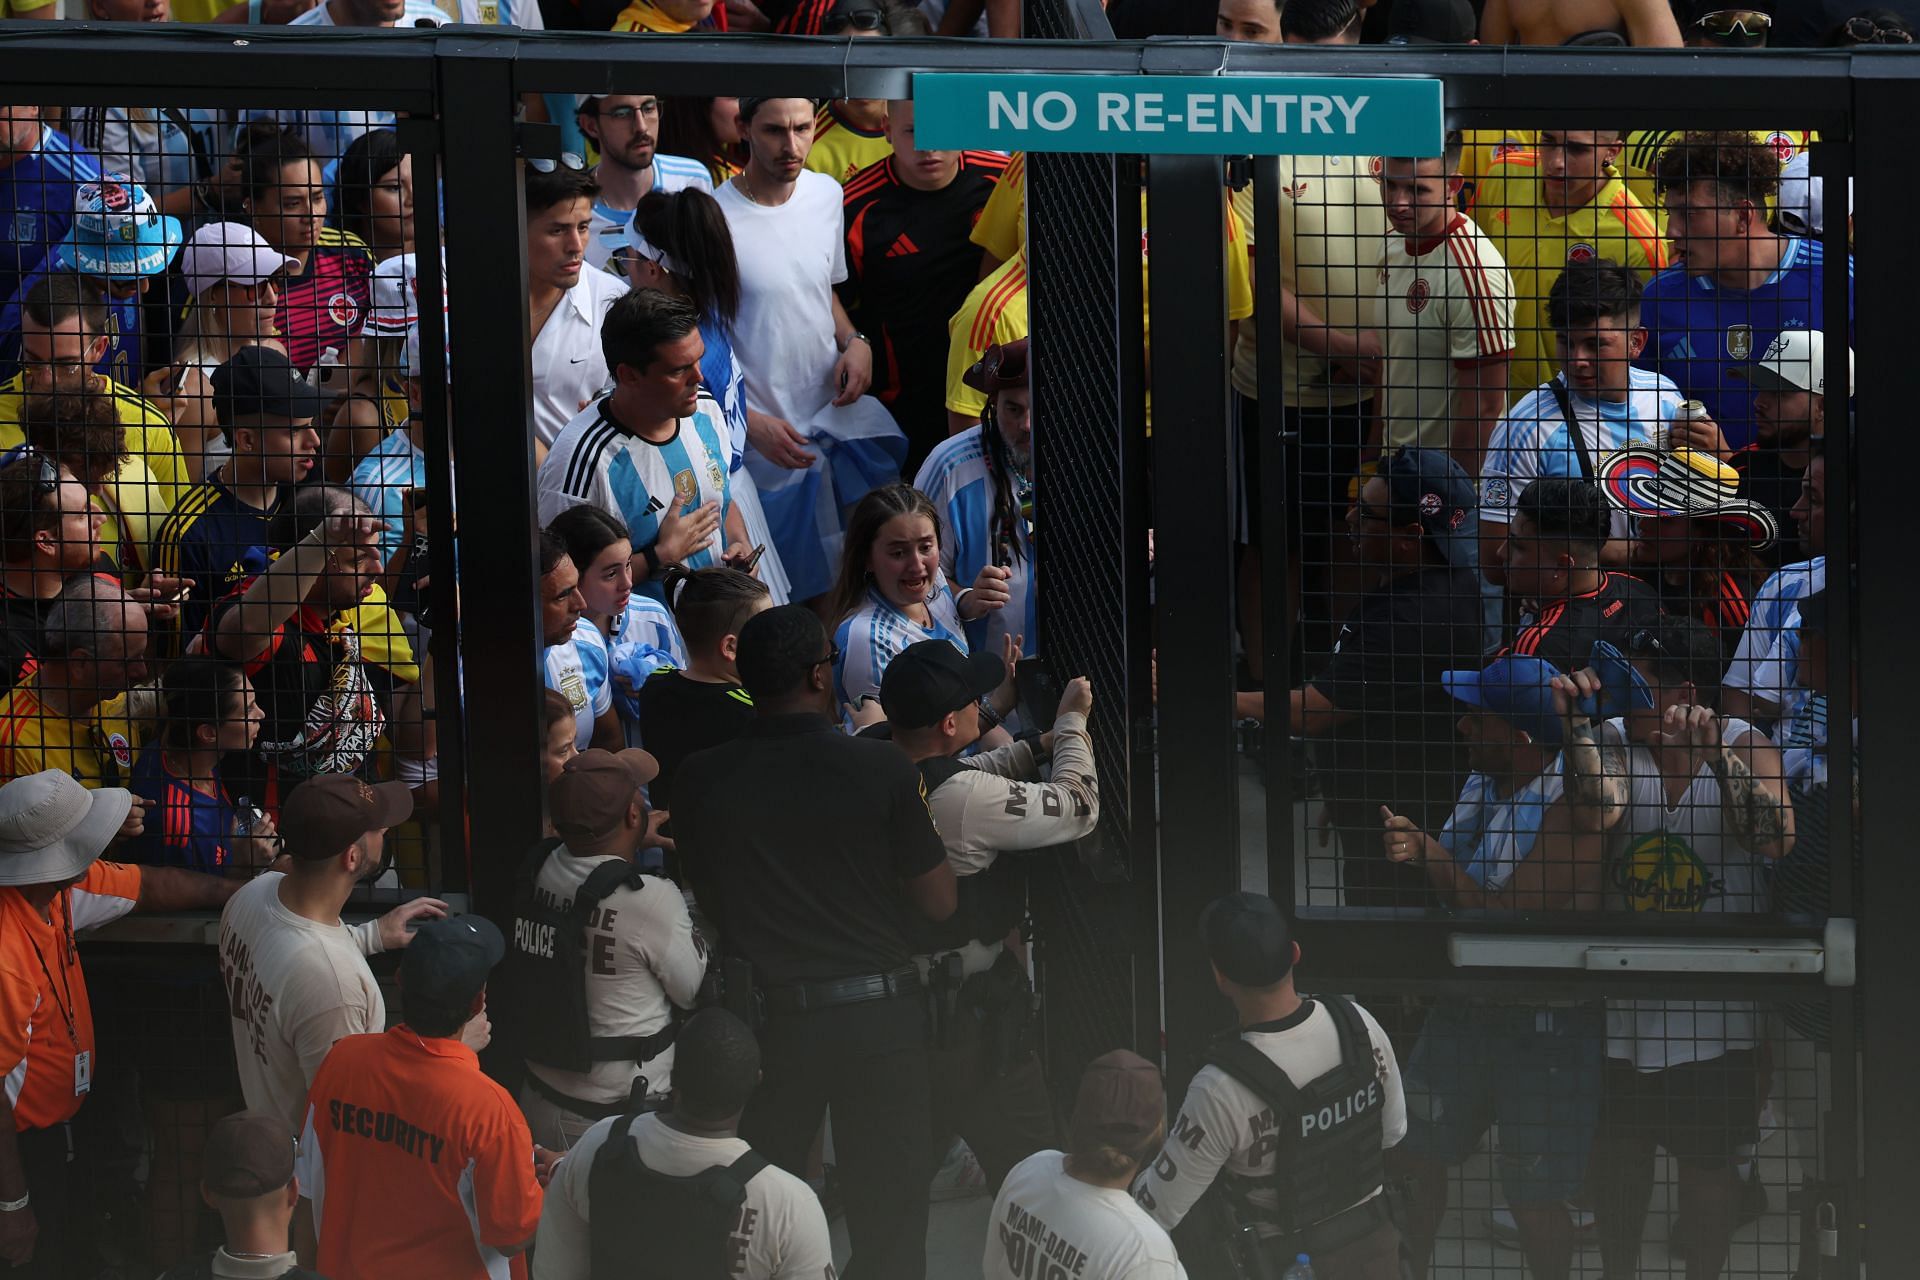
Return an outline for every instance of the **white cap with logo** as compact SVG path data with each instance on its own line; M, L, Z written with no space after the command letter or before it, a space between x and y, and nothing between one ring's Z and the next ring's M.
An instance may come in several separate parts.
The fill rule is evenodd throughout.
M1738 366L1729 371L1734 378L1752 383L1757 390L1782 391L1810 391L1821 395L1825 389L1825 359L1823 335L1820 331L1793 328L1778 335L1755 364ZM1848 386L1853 386L1853 354L1848 351Z

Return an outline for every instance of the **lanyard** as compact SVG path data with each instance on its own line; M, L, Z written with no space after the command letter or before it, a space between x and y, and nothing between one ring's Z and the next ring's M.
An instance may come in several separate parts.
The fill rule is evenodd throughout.
M47 964L42 949L36 945L33 951L46 978L48 990L62 1016L72 1044L77 1052L79 1048L74 1000L67 974L76 957L76 946L71 917L70 900L64 891L61 896L65 931L65 962L62 966L60 985L65 994L65 1001L61 997L61 992L55 990L53 974Z

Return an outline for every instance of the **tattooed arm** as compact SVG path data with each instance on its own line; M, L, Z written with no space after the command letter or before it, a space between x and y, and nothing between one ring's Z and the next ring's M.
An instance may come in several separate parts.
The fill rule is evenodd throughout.
M1750 730L1707 760L1721 787L1723 818L1739 843L1754 855L1777 860L1791 851L1795 841L1793 808L1785 788L1781 755L1772 742L1757 730Z

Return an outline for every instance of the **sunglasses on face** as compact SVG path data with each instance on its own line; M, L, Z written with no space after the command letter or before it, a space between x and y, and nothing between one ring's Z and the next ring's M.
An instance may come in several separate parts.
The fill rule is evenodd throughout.
M533 171L544 174L550 174L561 168L576 172L585 172L587 167L584 158L578 154L570 151L561 153L560 158L537 157L526 159L527 166Z

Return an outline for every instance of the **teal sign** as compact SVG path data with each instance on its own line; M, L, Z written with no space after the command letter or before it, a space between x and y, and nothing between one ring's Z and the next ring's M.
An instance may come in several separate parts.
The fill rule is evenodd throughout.
M921 73L912 77L918 145L934 149L984 148L1011 151L1230 155L1241 154L1435 157L1442 153L1445 133L1442 82L1427 77L1331 78L1303 76L1010 75Z

